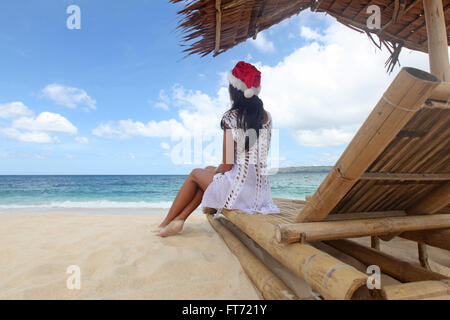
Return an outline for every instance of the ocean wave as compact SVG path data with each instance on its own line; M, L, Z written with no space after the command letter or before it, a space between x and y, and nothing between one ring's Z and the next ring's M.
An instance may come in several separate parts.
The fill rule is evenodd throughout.
M162 209L170 208L172 202L147 202L143 201L137 202L125 202L102 200L98 200L96 201L69 201L55 202L40 204L18 204L0 205L0 209L17 209L40 208L104 208L108 209L111 208L117 209L140 208L164 208Z

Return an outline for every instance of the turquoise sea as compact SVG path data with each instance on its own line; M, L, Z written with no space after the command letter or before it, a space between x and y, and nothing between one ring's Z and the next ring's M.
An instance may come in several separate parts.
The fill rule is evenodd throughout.
M0 212L8 212L12 209L49 208L100 208L104 209L113 208L169 208L178 190L187 177L183 175L167 175L93 176L0 176ZM273 197L278 197L296 199L304 199L305 195L313 193L325 177L327 173L281 173L270 176L271 185Z

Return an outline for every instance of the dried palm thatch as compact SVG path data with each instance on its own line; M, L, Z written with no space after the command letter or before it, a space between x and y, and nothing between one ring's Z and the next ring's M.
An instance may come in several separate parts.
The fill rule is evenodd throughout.
M427 33L422 0L257 0L169 0L174 3L186 2L186 6L178 13L184 17L179 26L185 35L183 40L188 43L185 52L189 55L194 54L207 55L213 52L215 56L224 52L249 38L255 38L259 32L268 28L308 8L317 12L324 12L334 17L341 23L359 32L366 33L378 48L386 47L391 55L386 64L390 72L398 60L399 53L403 47L418 51L427 52ZM369 29L366 22L372 13L366 11L370 5L377 5L381 10L381 29ZM450 29L450 0L443 0L446 29ZM378 38L378 42L373 38Z

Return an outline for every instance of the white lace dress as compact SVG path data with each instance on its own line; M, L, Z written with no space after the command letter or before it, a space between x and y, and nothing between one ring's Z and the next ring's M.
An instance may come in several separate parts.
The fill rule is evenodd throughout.
M259 213L266 214L276 214L280 213L279 208L273 203L269 179L267 173L267 159L271 136L272 122L271 115L267 112L268 120L263 126L264 130L260 130L260 133L257 142L250 147L249 151L245 151L244 144L246 137L245 132L241 129L237 128L237 110L230 110L224 116L224 121L231 130L235 144L234 164L231 170L223 174L219 173L215 175L213 181L205 191L203 197L201 205L203 207L218 209L216 216L220 214L222 209L237 209L249 214ZM243 146L240 148L235 146Z

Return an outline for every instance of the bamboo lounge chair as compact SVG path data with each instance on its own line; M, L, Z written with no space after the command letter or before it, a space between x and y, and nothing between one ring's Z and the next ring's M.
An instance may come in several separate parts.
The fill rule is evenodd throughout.
M352 299L372 297L390 299L448 299L450 295L449 283L447 277L428 269L426 244L450 251L450 82L450 74L446 30L450 24L449 1L426 0L422 1L387 1L382 13L387 19L378 35L382 43L391 43L391 68L402 46L429 52L431 74L414 68L403 68L388 88L335 165L317 190L307 201L276 199L282 215L249 215L233 210L222 210L224 216L287 268L307 283L313 290L325 299ZM191 38L204 36L187 50L191 53L219 54L289 16L309 7L316 11L327 12L348 26L370 33L361 22L361 12L371 1L360 7L360 1L277 1L278 7L270 1L218 1L195 1L181 13L188 15L183 27L197 30ZM383 272L399 280L401 284L382 287L376 294L368 295L367 283L368 275L317 248L316 243L324 243L356 259L366 265L378 265ZM396 236L415 241L418 245L421 267L406 262L379 250L379 238L387 241ZM273 279L273 275L252 259L260 275L249 275L262 292L271 292L270 298L287 298L282 294L274 294L275 291L286 292L279 281L261 281L261 279ZM372 247L364 246L347 238L372 236ZM245 268L251 254L239 247L238 257ZM231 234L225 235L220 226L210 218L211 223L229 245ZM405 28L416 32L403 35ZM417 21L423 20L422 27L418 28ZM243 20L246 27L240 28Z

